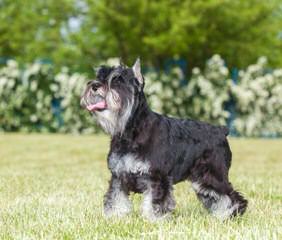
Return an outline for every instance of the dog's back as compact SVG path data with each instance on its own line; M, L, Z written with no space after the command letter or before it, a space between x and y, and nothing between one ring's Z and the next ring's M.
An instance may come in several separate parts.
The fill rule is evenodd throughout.
M228 133L228 128L221 126L215 126L204 122L187 119L180 119L168 117L155 113L151 113L150 120L152 123L146 133L151 136L149 141L147 143L150 147L146 148L146 153L155 155L153 156L154 166L161 168L166 174L170 173L173 177L175 183L188 178L191 169L198 159L210 159L211 163L211 165L223 165L226 169L227 172L231 163L231 151L226 136ZM167 162L164 167L163 162ZM151 154L149 149L151 149L152 153ZM211 160L211 155L214 159Z

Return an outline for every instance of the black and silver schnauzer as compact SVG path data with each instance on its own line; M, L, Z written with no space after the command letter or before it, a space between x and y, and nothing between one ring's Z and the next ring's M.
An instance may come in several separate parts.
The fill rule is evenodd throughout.
M101 66L97 72L97 79L88 83L81 99L81 105L87 109L92 114L104 131L111 135L111 144L108 156L108 167L112 174L108 189L104 199L104 215L109 216L122 216L129 213L132 207L129 197L130 192L143 193L144 198L141 210L143 216L151 220L155 220L167 216L175 207L175 201L173 195L173 185L184 180L190 180L199 200L203 203L204 207L213 215L221 219L226 219L245 212L247 205L247 200L238 192L234 190L228 179L228 173L231 163L232 154L227 139L228 131L226 127L211 125L203 122L187 119L177 119L161 115L150 110L143 91L144 85L144 79L141 73L140 61L138 58L132 69L123 65L115 67Z

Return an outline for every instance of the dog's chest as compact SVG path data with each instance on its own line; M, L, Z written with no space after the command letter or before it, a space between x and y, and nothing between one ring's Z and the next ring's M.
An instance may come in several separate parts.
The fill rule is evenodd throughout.
M148 161L145 161L140 159L136 156L133 154L129 153L124 155L120 155L115 153L111 153L108 160L109 168L111 172L116 174L119 175L123 173L141 174L139 175L147 174L149 171L150 166Z

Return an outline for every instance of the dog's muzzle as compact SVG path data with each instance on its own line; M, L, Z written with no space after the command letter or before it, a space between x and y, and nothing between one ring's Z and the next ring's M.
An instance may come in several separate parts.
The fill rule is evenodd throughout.
M82 97L81 102L81 106L85 108L89 111L92 112L105 110L107 107L106 101L105 98L100 95L96 94L93 93L93 90L90 89L85 95L85 96Z

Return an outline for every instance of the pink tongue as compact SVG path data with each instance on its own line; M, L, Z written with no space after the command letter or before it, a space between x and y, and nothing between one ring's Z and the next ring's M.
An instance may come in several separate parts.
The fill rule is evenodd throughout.
M87 108L89 111L93 111L101 109L105 109L106 107L106 103L105 101L101 101L95 104L88 105Z

